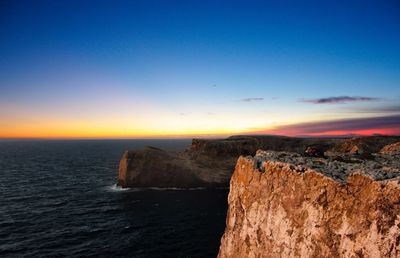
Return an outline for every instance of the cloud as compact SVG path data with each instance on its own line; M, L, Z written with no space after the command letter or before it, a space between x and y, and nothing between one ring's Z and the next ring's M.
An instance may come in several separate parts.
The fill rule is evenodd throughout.
M313 99L300 99L300 101L305 103L320 104L343 104L351 102L363 102L376 101L380 99L381 98L371 97L357 97L343 96L340 96L336 97L321 98Z
M300 123L296 124L278 126L271 130L266 130L258 133L278 134L295 136L304 135L316 136L321 135L333 135L356 134L366 134L371 135L375 133L384 134L393 134L400 135L400 115L391 115L393 116L376 117L362 118L346 119L325 121Z
M262 101L265 99L261 97L254 97L252 98L245 98L241 99L241 101L246 102Z

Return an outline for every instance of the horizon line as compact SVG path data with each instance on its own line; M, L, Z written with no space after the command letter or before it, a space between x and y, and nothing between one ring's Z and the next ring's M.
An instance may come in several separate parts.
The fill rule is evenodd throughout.
M51 141L64 140L66 141L71 140L180 140L203 139L216 139L221 138L223 139L235 136L268 136L281 137L304 138L340 138L363 137L372 137L376 136L385 137L400 137L400 134L367 134L369 135L361 134L355 134L323 135L325 134L317 135L295 135L273 134L263 134L241 133L243 134L219 135L209 135L175 136L165 136L159 137L155 136L141 137L85 137L8 137L4 138L0 137L0 141L6 141L21 140L19 141L47 140Z

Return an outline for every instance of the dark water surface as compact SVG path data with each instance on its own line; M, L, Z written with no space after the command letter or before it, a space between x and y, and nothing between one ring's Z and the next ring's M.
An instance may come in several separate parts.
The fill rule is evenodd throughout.
M182 149L189 144L190 140L92 140L88 141L0 141L0 257L172 257L215 257L218 251L220 238L224 230L227 205L226 201L228 189L210 190L121 190L115 187L119 159L125 149L134 149L149 145L167 149Z

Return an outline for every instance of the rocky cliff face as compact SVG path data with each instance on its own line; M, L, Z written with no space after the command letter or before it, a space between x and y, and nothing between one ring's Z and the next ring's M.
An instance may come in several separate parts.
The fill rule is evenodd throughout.
M400 142L398 142L391 144L387 145L380 150L380 153L383 154L395 155L400 155Z
M119 168L118 185L125 187L204 187L227 186L234 169L237 158L241 155L254 155L258 149L303 153L308 146L315 146L321 153L325 151L335 153L350 153L356 146L359 153L368 154L370 150L380 149L386 144L399 141L400 137L369 137L349 139L303 138L297 138L278 136L234 136L224 139L204 140L206 139L194 139L191 146L187 150L180 152L168 152L157 148L149 147L142 150L132 150L126 151L121 159Z
M399 159L389 155L373 154L371 159L363 159L356 157L331 157L326 159L307 157L293 153L265 151L258 151L255 157L248 156L239 158L230 182L229 207L226 222L226 229L221 241L218 257L392 257L400 257L400 170Z
M126 151L120 161L118 180L118 185L125 187L179 187L183 188L200 187L209 187L226 186L229 180L234 167L235 157L226 156L215 158L201 153L187 152L169 152L152 147L147 147L143 150L133 151Z

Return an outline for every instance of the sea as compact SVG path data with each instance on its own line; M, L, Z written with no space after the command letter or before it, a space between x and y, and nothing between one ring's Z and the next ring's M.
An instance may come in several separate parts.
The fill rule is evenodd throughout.
M0 257L216 257L225 225L228 189L206 189L198 188L186 190L177 188L164 189L154 188L140 188L122 189L116 185L119 160L126 149L140 149L147 145L169 150L182 150L190 144L190 139L145 140L0 140Z

